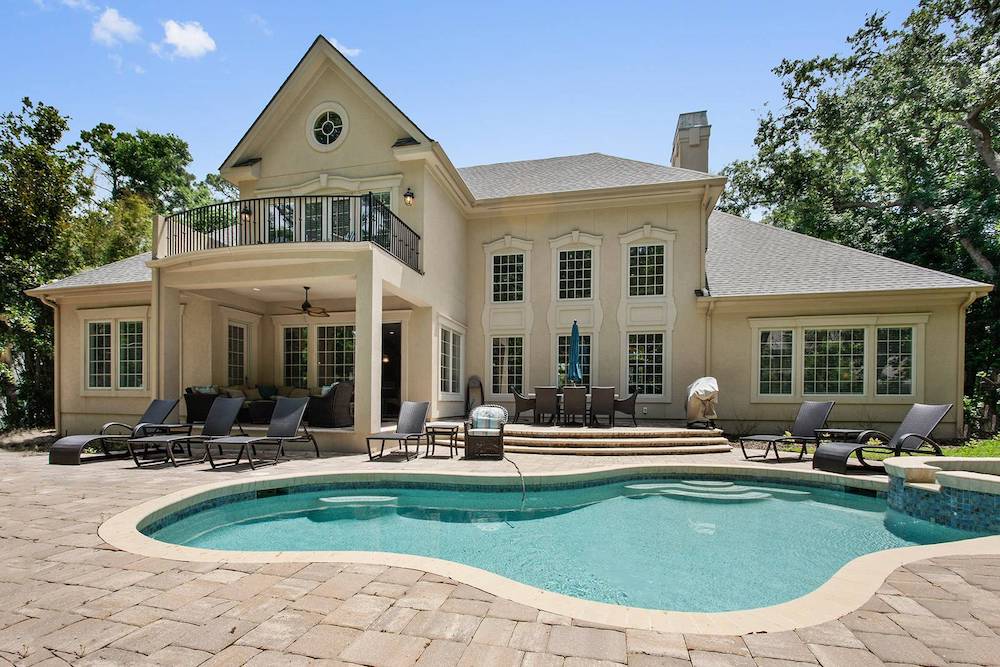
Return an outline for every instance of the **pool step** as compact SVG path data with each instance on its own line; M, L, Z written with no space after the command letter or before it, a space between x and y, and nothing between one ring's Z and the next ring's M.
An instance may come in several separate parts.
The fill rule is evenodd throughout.
M608 456L631 455L674 455L727 453L731 451L731 447L728 443L693 446L695 445L637 447L593 447L571 446L553 446L537 447L508 444L505 439L505 452L520 453L562 455L603 455Z
M625 489L637 497L646 497L654 495L662 495L683 500L695 500L720 503L737 503L761 501L779 496L789 500L806 499L810 496L808 491L762 487L751 484L746 485L727 481L678 480L674 482L638 483L625 485Z

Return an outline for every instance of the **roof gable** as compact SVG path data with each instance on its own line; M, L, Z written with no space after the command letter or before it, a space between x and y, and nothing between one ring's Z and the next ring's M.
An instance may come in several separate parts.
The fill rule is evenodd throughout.
M151 281L151 269L146 265L151 258L151 252L146 252L125 259L81 272L33 289L31 292L42 292L58 289L95 287L110 285L118 285L135 283L139 284Z
M758 296L960 288L971 289L991 288L986 284L863 251L770 225L749 220L715 210L709 217L706 268L710 295L715 297Z
M388 120L397 125L404 136L396 137L401 140L411 139L419 143L432 143L432 139L428 136L332 44L323 36L319 35L275 93L221 165L220 169L231 168L249 159L256 158L255 150L266 143L268 132L287 115L299 96L313 84L326 67L332 67L362 95L366 96L374 107Z

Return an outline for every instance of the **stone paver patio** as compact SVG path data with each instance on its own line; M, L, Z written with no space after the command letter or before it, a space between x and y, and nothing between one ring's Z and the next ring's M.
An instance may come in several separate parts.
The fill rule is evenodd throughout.
M204 467L135 469L128 461L101 462L77 467L47 466L45 456L0 452L0 665L370 665L502 665L592 667L607 665L781 666L956 665L1000 665L1000 557L939 558L899 568L864 607L835 621L787 632L735 636L675 634L596 627L519 604L426 572L378 566L328 563L205 564L153 559L115 550L101 540L96 529L106 518L145 500L190 486L229 479L235 481L277 473L331 471L370 465L372 469L513 470L509 462L438 460L371 464L357 456L292 461L268 470L208 470ZM664 457L568 457L523 455L512 457L524 472L570 470L611 464L662 462ZM738 462L743 458L730 454L680 457L685 462ZM752 563L741 576L754 576Z

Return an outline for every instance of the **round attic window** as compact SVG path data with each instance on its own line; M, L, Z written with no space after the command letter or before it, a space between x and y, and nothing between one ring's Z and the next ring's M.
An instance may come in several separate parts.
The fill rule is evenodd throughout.
M317 106L308 117L307 134L309 141L313 148L322 151L332 150L340 145L347 134L348 128L348 118L342 106L331 101Z
M319 144L326 145L333 144L339 137L343 130L343 121L338 113L331 111L327 111L320 114L316 119L313 126L314 137Z

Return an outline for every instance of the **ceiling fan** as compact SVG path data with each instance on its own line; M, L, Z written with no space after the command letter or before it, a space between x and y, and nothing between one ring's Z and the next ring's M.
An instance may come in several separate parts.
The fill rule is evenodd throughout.
M286 309L302 313L311 317L329 317L329 312L325 308L314 306L310 303L308 295L310 287L304 285L305 296L304 300L298 308L290 307L285 307Z

